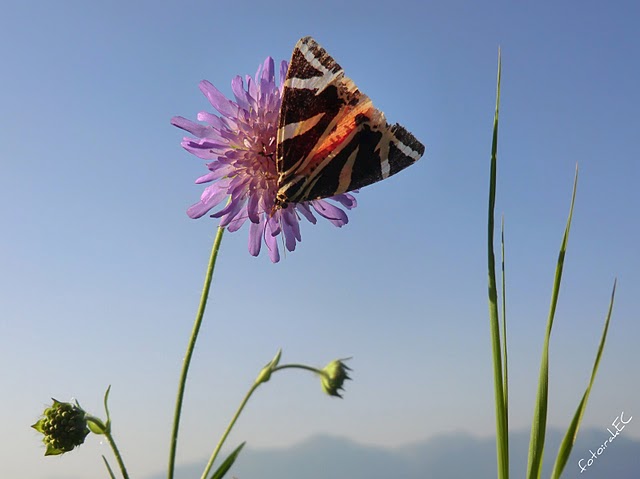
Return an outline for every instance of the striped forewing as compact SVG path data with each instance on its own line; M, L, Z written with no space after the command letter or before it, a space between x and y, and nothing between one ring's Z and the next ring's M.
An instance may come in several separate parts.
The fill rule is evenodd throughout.
M354 190L387 178L417 161L424 152L424 146L410 133L398 124L388 125L382 112L375 108L368 96L360 92L351 79L345 76L342 67L310 37L304 37L295 45L284 86L279 121L277 154L278 188L276 207L284 207L288 203L324 198Z

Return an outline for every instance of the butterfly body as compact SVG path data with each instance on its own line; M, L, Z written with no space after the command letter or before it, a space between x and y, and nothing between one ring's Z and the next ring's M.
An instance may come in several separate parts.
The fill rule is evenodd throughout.
M278 174L278 188L274 209L283 208L289 203L326 198L357 189L387 178L417 161L424 152L424 146L410 133L399 124L389 125L383 113L375 108L369 97L361 92L334 59L309 36L298 41L294 49L283 89L277 137L276 167Z

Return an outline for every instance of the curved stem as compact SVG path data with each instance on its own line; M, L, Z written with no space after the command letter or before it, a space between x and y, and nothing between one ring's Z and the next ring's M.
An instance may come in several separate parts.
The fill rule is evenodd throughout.
M326 374L321 370L316 368L301 364L287 364L285 365L277 366L272 369L272 372L289 368L293 368L307 370L322 376L324 374Z
M247 403L253 393L261 383L254 383L245 396L232 419L223 434L212 454L200 479L205 479L209 473L223 445L232 429Z
M253 384L245 396L232 419L223 434L212 454L200 479L206 479L223 445L242 412L248 401L255 391L263 382L258 381ZM273 368L271 372L274 373L280 370L292 368L307 370L320 375L324 374L322 371L312 367L300 364L286 364L288 365L277 366Z
M125 479L129 479L127 471L120 453L113 438L109 429L109 427L104 433L117 461L123 477Z
M174 416L169 455L168 474L168 479L173 479L174 475L176 450L179 426L184 394L188 372L195 345L205 310L218 252L224 231L224 227L219 227L214 241L206 274L200 302L196 317L183 362L182 370L179 381Z

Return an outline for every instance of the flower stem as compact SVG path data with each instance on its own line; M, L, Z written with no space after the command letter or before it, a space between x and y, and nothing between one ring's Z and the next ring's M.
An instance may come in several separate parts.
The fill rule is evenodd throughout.
M212 454L200 479L206 479L223 445L242 412L248 401L257 388L264 382L257 380L251 387L245 396L232 419L223 434ZM317 369L309 366L298 364L289 364L287 365L277 366L272 369L272 373L282 369L293 368L307 370L320 375L324 374L323 371Z
M173 479L174 475L178 433L181 413L188 371L205 310L216 261L220 245L224 231L224 227L219 227L213 244L204 282L201 298L196 317L183 362L182 370L179 381L170 446L168 470L168 479Z
M261 383L257 382L254 383L245 396L232 419L220 439L209 460L201 477L201 479L206 479L219 453L219 452L236 422L243 410L252 394Z
M104 433L117 461L124 479L129 479L127 471L120 453L112 436L109 427Z
M291 368L307 370L311 372L315 373L321 376L325 374L322 370L309 366L301 364L287 364L283 365L277 366L273 368L272 372L277 372L275 371Z

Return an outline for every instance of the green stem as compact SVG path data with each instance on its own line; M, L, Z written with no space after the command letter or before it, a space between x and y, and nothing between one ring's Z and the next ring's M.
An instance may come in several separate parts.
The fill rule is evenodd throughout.
M325 374L324 371L316 368L300 364L287 364L285 365L277 366L272 369L272 372L289 368L293 368L307 370L311 372L315 373L321 376Z
M124 479L129 479L127 471L120 453L112 436L109 427L104 433L117 461Z
M257 388L266 381L257 380L251 387L245 396L232 419L223 434L212 454L200 479L206 479L223 445L242 412L248 401ZM286 364L288 365L277 366L272 369L270 373L274 373L280 370L292 368L307 370L320 375L325 373L321 370L309 366L298 364Z
M182 370L179 381L170 446L168 470L168 479L173 479L174 475L178 433L182 406L188 372L195 345L205 311L214 269L220 245L224 231L224 227L219 227L214 241L206 274L200 302L196 317L183 362Z
M507 432L509 423L508 404L508 363L507 340L506 300L506 280L505 257L504 221L504 216L503 214L501 224L501 252L502 290L502 340L503 368L504 372L503 377L504 395L505 421ZM509 454L509 445L507 441L505 445L507 458Z
M247 393L244 398L222 436L212 454L200 479L206 479L224 443L251 396L261 383L262 382L255 382Z

